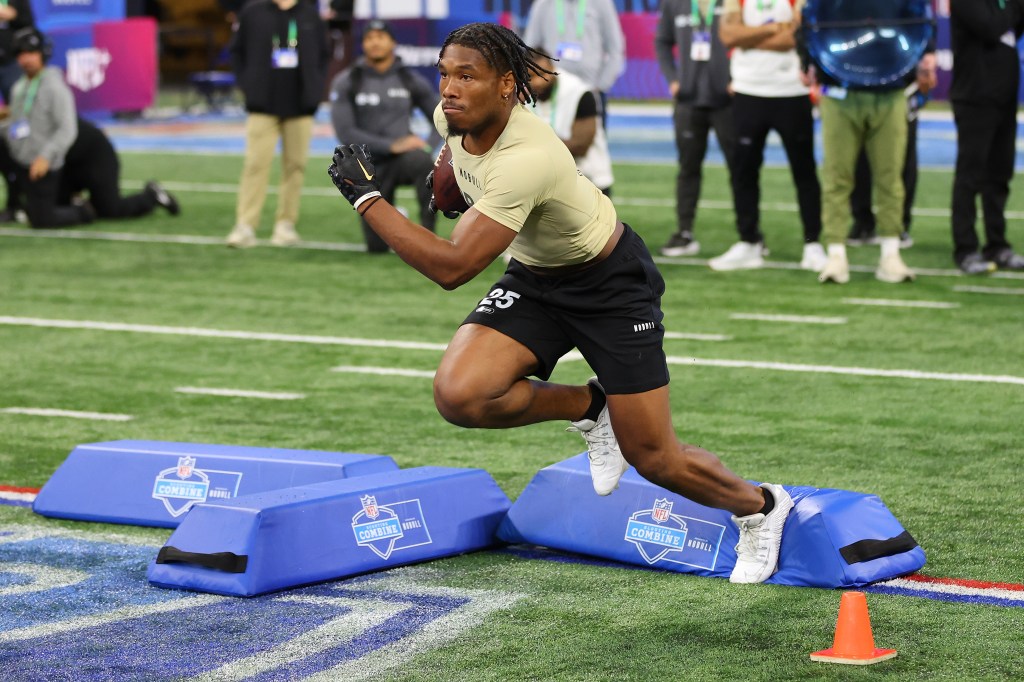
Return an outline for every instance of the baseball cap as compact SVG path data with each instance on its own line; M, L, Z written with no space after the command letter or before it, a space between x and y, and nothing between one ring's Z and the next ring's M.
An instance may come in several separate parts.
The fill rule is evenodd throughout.
M372 19L364 27L362 35L364 36L371 31L382 31L386 33L395 41L395 36L391 27L387 21L380 19Z

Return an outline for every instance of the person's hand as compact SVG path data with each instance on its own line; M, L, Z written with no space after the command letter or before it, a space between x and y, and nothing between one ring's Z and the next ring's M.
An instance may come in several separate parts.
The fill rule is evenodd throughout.
M816 67L813 65L809 65L806 71L801 71L800 74L801 83L806 87L810 88L814 88L818 85L816 73Z
M380 188L371 156L365 145L353 145L340 145L335 148L332 164L328 167L328 173L336 187L357 211L362 204L376 197L381 197Z
M936 87L938 83L936 58L934 53L929 53L924 55L917 65L917 83L919 91L923 95L928 95L931 90Z
M680 86L678 81L671 81L669 84L669 92L672 99L675 99L679 91Z
M29 176L30 180L35 181L45 176L50 171L50 163L45 157L37 157L30 166L29 171Z
M0 6L0 21L12 21L18 16L17 10L6 3Z
M428 209L431 214L435 214L439 211L433 194L433 182L434 170L432 169L428 174L426 178L426 185L431 191L431 197L428 203ZM460 213L456 211L442 211L442 214L447 218L452 219L456 219L460 217Z

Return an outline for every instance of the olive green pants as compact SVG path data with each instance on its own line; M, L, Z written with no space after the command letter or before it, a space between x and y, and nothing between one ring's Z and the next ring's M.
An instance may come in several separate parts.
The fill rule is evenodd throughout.
M851 224L850 196L854 186L857 159L862 146L866 153L872 173L872 194L875 204L877 232L880 237L898 237L902 229L904 190L902 172L906 151L907 124L906 119L906 100L902 91L898 89L886 91L848 91L845 100L824 96L819 103L825 160L821 169L823 240L827 244L843 244Z

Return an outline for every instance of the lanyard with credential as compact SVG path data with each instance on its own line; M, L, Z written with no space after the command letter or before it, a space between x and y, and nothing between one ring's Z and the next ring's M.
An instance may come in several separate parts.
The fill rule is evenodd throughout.
M586 0L579 0L577 7L576 32L577 39L582 38L585 26L584 23L586 11ZM564 0L556 0L556 18L558 35L561 36L565 33L565 13Z
M31 112L42 78L42 74L39 74L38 76L30 80L27 89L26 97L23 109L23 114L26 119Z
M701 16L699 9L698 0L691 0L691 12L692 16L697 18L700 22L700 28L704 29L712 23L714 14L714 10L718 0L709 0L706 16Z
M287 46L292 49L296 48L298 43L297 34L297 26L296 21L294 19L289 20L288 31L288 36ZM280 42L279 38L276 34L273 39L274 49L279 48Z

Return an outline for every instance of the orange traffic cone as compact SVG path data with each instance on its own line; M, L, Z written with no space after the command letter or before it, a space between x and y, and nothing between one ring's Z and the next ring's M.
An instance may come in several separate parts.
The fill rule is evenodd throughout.
M812 661L861 665L868 665L896 657L898 652L894 649L879 649L875 647L865 593L861 592L846 592L842 594L833 647L809 654Z

